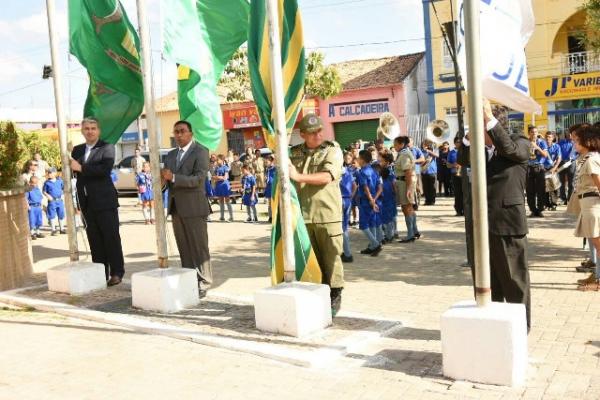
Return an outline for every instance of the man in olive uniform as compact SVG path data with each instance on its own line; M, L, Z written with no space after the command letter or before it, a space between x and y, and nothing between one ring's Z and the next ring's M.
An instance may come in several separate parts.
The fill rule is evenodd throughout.
M399 240L400 243L411 243L421 236L417 228L416 213L414 209L416 190L415 158L409 146L410 139L405 136L399 136L394 139L394 147L398 154L395 164L397 204L400 204L404 215L407 228L407 236L403 239Z
M343 156L341 149L336 142L325 141L322 134L322 120L314 114L306 114L300 123L300 133L305 142L290 149L290 178L295 182L301 208L312 246L322 271L322 283L330 286L332 311L334 317L341 305L341 294L344 284L341 256L343 248L342 223L342 200L339 182L342 174Z

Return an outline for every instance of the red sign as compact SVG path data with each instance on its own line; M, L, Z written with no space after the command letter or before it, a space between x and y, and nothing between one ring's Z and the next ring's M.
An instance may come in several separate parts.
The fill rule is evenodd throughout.
M223 112L223 120L225 129L236 129L241 128L256 127L261 126L260 119L256 108L255 106L246 108L231 110L227 110Z

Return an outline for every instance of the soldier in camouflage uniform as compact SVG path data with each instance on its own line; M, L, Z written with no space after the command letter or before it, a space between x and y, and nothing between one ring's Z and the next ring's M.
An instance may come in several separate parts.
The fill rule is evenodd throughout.
M342 223L342 200L339 182L342 175L343 155L338 143L324 140L321 133L322 127L322 120L314 114L307 114L301 121L299 126L301 135L305 142L292 147L290 151L290 178L295 182L301 208L312 246L322 271L322 283L330 286L332 311L334 317L341 305L341 294L344 284L341 256L343 248Z

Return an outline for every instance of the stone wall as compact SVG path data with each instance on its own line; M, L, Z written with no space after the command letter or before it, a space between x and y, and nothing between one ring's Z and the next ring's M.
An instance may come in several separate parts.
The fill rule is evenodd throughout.
M0 290L6 290L16 288L22 286L26 278L32 274L33 260L31 249L27 207L24 196L25 189L14 189L16 190L0 191Z

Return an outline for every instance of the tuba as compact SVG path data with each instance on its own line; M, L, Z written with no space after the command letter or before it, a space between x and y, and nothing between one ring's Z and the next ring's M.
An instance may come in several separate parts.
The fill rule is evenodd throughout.
M452 134L449 126L447 122L443 120L435 120L430 122L426 129L426 138L428 139L438 146L444 142L450 142L452 139Z
M400 126L398 121L392 113L389 112L385 112L380 115L379 122L379 126L377 130L377 135L379 139L381 134L382 135L389 140L393 140L400 135Z

